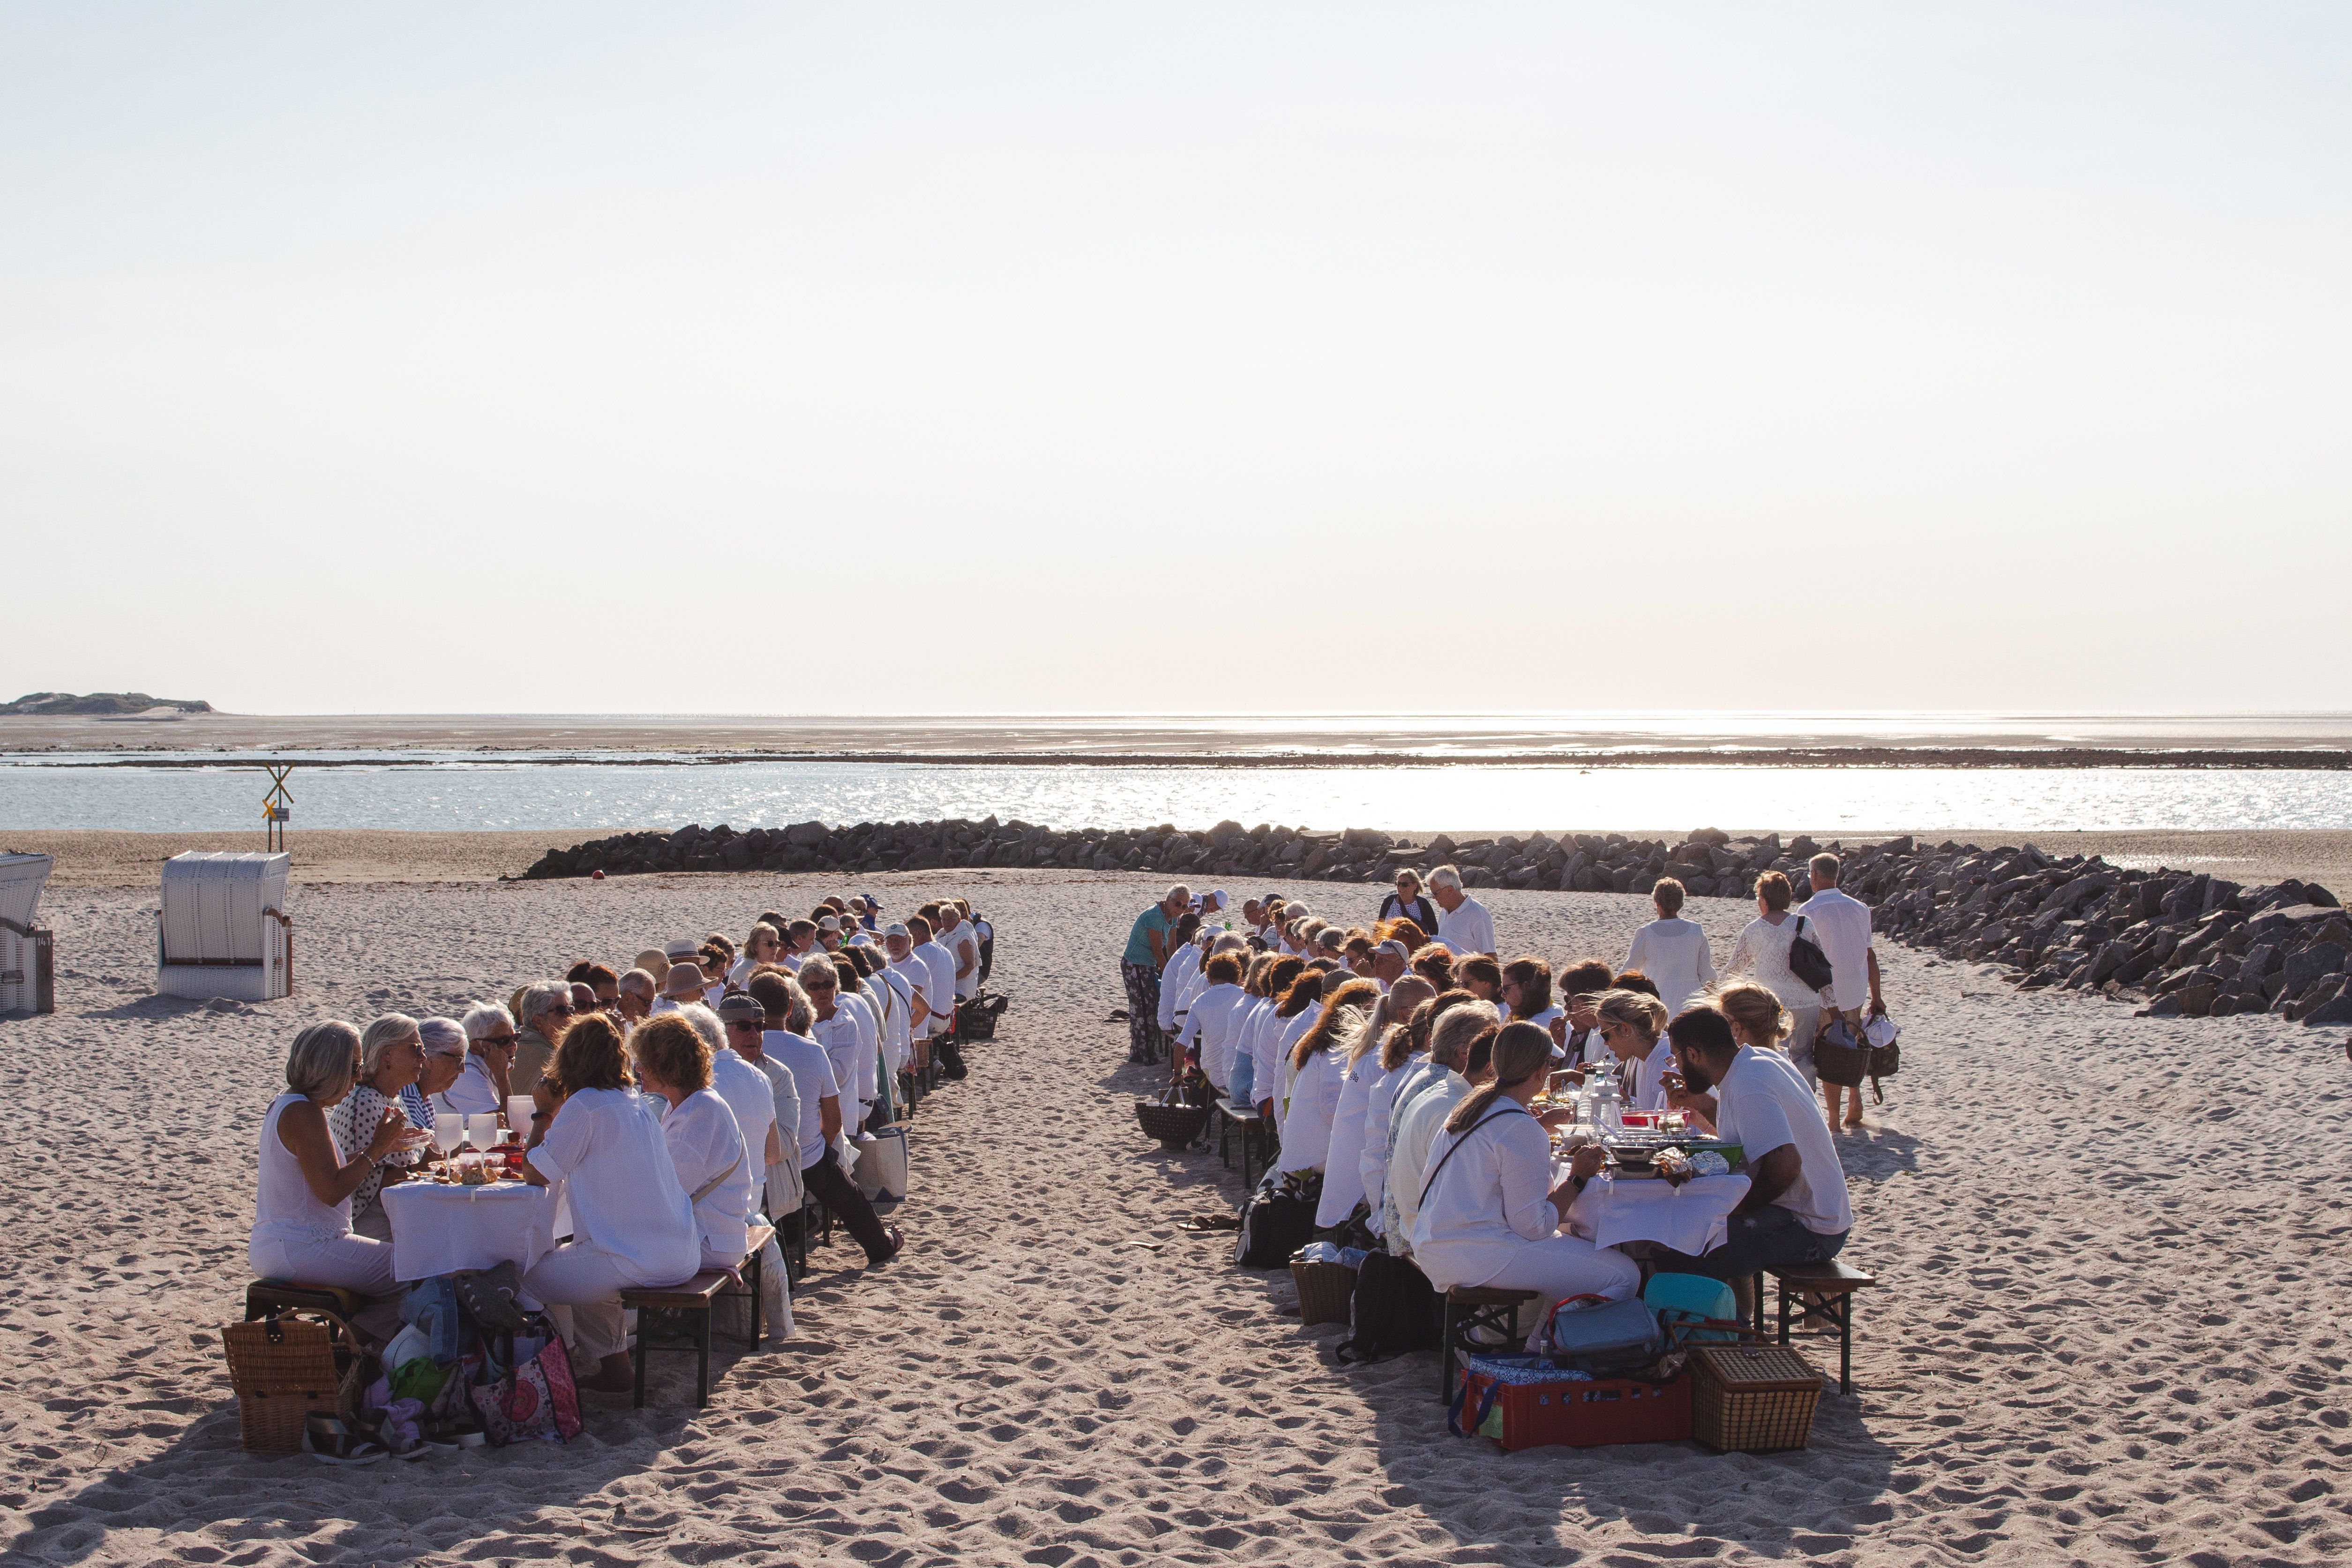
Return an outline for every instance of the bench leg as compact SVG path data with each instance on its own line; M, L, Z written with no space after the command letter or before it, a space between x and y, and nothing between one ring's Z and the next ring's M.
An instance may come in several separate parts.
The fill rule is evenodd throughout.
M633 1348L634 1375L633 1405L635 1408L643 1408L646 1402L646 1363L647 1359L646 1312L639 1313L639 1331Z
M1442 1327L1441 1373L1439 1398L1441 1404L1448 1404L1451 1398L1455 1367L1455 1341L1460 1323L1456 1305L1448 1298L1444 1303Z
M1766 1275L1759 1270L1751 1279L1751 1300L1752 1329L1759 1334L1765 1330L1765 1317L1764 1296Z
M707 1305L695 1314L695 1344L698 1360L697 1408L707 1406L709 1395L709 1357L711 1340L711 1312Z
M1784 1347L1790 1343L1790 1308L1791 1293L1787 1280L1777 1280L1778 1289L1777 1315L1778 1324L1777 1342Z
M1833 1314L1839 1328L1841 1345L1840 1394L1850 1394L1852 1391L1851 1363L1852 1342L1852 1317L1854 1299L1852 1291L1840 1294L1835 1302Z
M748 1259L748 1280L751 1289L750 1317L751 1328L749 1344L753 1351L757 1351L762 1337L761 1310L762 1306L762 1276L763 1265L761 1253L764 1249L752 1251Z
M1217 1126L1218 1137L1218 1147L1222 1163L1227 1168L1231 1167L1229 1141L1234 1129L1232 1119L1223 1112L1221 1107L1212 1107L1212 1119Z

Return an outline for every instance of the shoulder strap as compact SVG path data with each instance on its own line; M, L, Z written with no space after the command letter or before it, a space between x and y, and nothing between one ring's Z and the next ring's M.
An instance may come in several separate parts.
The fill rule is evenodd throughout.
M1496 1110L1483 1118L1465 1132L1441 1157L1436 1167L1433 1169L1425 1182L1419 1202L1424 1205L1438 1175L1455 1152L1478 1131L1494 1121L1514 1113L1528 1114L1513 1101L1511 1110Z
M744 1155L740 1152L735 1159L727 1168L711 1178L693 1192L690 1201L698 1204L734 1174L743 1163Z

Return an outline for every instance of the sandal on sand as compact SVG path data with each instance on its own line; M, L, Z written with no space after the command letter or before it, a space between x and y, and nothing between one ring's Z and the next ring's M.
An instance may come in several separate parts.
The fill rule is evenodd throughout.
M868 1258L866 1268L878 1268L889 1262L903 1251L905 1244L902 1233L896 1226L884 1226L886 1236L890 1243L890 1250L879 1258Z
M1177 1230L1203 1233L1238 1230L1241 1222L1238 1215L1227 1214L1214 1214L1181 1219L1174 1224Z
M385 1458L390 1451L382 1445L365 1438L341 1417L324 1414L311 1414L305 1422L304 1446L314 1457L325 1462L340 1465L369 1465Z

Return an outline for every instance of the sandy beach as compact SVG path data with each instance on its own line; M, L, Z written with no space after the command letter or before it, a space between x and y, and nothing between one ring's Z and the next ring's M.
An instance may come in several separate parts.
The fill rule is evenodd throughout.
M0 1309L0 1549L25 1563L863 1563L945 1564L1749 1563L2329 1563L2352 1551L2336 1471L2351 1450L2346 1195L2336 1164L2351 1104L2341 1040L2264 1016L2154 1021L2080 994L2021 996L1968 967L1890 947L1885 990L1906 1026L1905 1071L1843 1151L1858 1220L1846 1257L1885 1278L1861 1310L1854 1396L1824 1396L1809 1452L1748 1458L1678 1445L1508 1455L1446 1435L1429 1355L1349 1372L1330 1362L1338 1330L1299 1328L1287 1276L1234 1269L1229 1239L1176 1231L1178 1216L1232 1206L1239 1184L1213 1156L1166 1155L1138 1133L1127 1101L1151 1071L1127 1067L1115 952L1156 882L1113 875L1011 871L876 879L893 910L936 891L970 895L997 924L997 988L1014 999L998 1039L917 1118L906 1258L870 1279L820 1247L793 1343L723 1363L711 1406L693 1411L688 1373L657 1368L650 1408L594 1395L576 1443L353 1470L240 1454L215 1330L236 1312L252 1202L255 1129L295 1028L317 1017L441 1012L586 955L613 956L814 895L823 879L674 877L532 884L309 883L299 892L302 992L257 1007L149 996L153 886L60 885L42 906L58 938L58 1014L0 1022L0 1075L21 1130ZM1620 953L1646 906L1633 897L1489 892L1505 951ZM1723 952L1748 907L1699 899L1692 909ZM1312 889L1334 911L1371 905L1367 889Z

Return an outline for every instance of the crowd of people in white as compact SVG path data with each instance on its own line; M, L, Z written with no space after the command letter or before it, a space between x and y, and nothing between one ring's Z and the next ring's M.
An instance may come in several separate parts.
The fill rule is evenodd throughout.
M1436 1289L1473 1284L1534 1289L1549 1300L1588 1291L1615 1300L1639 1288L1639 1258L1564 1231L1563 1216L1604 1161L1599 1146L1580 1149L1557 1178L1549 1128L1574 1113L1534 1105L1546 1088L1606 1074L1628 1109L1680 1112L1694 1127L1740 1146L1749 1185L1719 1246L1693 1258L1650 1249L1654 1266L1744 1283L1762 1268L1834 1258L1853 1223L1832 1131L1841 1124L1840 1089L1820 1083L1812 1064L1816 1034L1840 1016L1855 1027L1884 1009L1868 907L1838 890L1839 861L1826 853L1810 863L1811 897L1798 908L1787 876L1768 871L1755 881L1757 910L1718 970L1704 929L1682 916L1684 888L1669 878L1653 888L1656 919L1635 931L1622 966L1599 958L1499 957L1493 917L1447 866L1421 879L1405 870L1370 925L1343 925L1279 895L1244 902L1238 927L1222 918L1227 897L1176 887L1135 922L1126 971L1131 1006L1151 1008L1139 1055L1149 1059L1164 1038L1179 1076L1196 1067L1223 1101L1262 1117L1279 1141L1275 1176L1316 1194L1319 1235L1359 1237L1415 1263ZM1791 942L1809 932L1834 972L1827 987L1808 987L1789 969ZM1842 1125L1863 1122L1857 1088ZM1150 985L1138 984L1138 953L1151 962Z
M523 1277L524 1290L552 1310L578 1362L601 1363L582 1385L615 1392L631 1386L619 1292L742 1263L752 1226L776 1215L790 1237L806 1222L812 1198L843 1225L878 1268L905 1244L849 1179L860 1142L907 1116L923 1084L962 1076L956 1009L976 995L993 935L961 900L940 900L884 925L871 899L832 897L803 919L762 913L740 947L719 933L643 952L625 971L583 960L565 980L532 983L455 1017L386 1014L362 1028L333 1020L302 1029L289 1052L285 1088L261 1121L258 1194L248 1260L257 1278L350 1289L380 1304L395 1296L395 1230L381 1197L385 1187L419 1174L437 1112L499 1116L520 1152L523 1181L561 1189L572 1232ZM772 1250L767 1279L785 1280L783 1260ZM778 1331L791 1331L790 1303L782 1300Z

